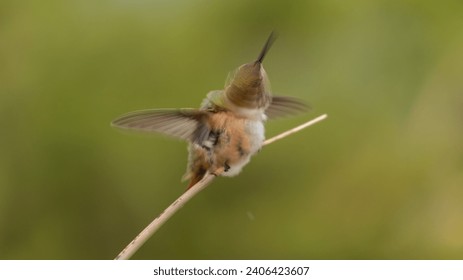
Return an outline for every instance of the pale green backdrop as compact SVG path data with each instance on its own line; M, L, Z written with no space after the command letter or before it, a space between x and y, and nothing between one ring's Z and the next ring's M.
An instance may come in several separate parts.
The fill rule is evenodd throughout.
M304 115L267 123L267 135L271 136L323 113L330 114L326 121L265 148L251 162L238 177L218 179L167 223L134 257L141 259L463 259L463 1L380 0L338 1L166 1L130 0L18 1L6 0L0 3L0 259L112 259L153 218L185 190L185 183L179 182L186 165L186 144L163 136L134 134L115 130L109 126L110 121L122 113L145 108L198 106L208 91L221 88L229 71L255 58L272 29L280 34L264 63L275 93L300 97L309 102L314 110Z

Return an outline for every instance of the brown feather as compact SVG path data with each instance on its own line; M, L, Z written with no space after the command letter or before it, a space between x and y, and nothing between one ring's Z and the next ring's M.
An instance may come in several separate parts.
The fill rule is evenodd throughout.
M309 110L310 108L306 103L301 100L297 98L286 96L272 96L272 100L269 106L266 110L265 113L269 119L273 119L281 117L285 117L287 116L305 112Z
M203 121L210 114L206 111L195 109L149 109L128 113L116 119L112 123L113 126L121 128L147 132L156 132L160 133L192 142L202 142L209 133L209 129L207 126L207 122Z

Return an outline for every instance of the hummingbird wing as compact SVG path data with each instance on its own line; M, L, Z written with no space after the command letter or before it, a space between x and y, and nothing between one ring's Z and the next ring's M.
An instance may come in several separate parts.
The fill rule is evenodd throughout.
M265 113L269 119L273 119L290 115L292 115L308 111L310 108L305 102L297 98L285 96L272 96L272 100L270 106L266 109Z
M196 143L202 143L209 136L210 128L205 120L208 116L208 112L206 111L195 109L150 109L132 112L131 112L121 116L113 121L111 124L116 127L148 132L156 132L171 136Z

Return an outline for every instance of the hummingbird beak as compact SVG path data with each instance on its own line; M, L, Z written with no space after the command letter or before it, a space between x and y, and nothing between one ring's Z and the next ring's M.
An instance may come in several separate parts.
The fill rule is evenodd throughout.
M262 64L264 58L270 48L275 40L276 40L276 36L277 37L274 31L272 31L267 40L264 46L255 62L255 65L260 64Z

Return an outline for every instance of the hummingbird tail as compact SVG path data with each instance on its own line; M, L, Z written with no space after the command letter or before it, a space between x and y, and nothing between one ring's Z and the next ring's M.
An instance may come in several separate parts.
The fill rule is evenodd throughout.
M206 173L206 170L202 169L198 170L198 171L191 175L191 178L189 183L187 187L187 190L194 186L197 183L203 178Z

